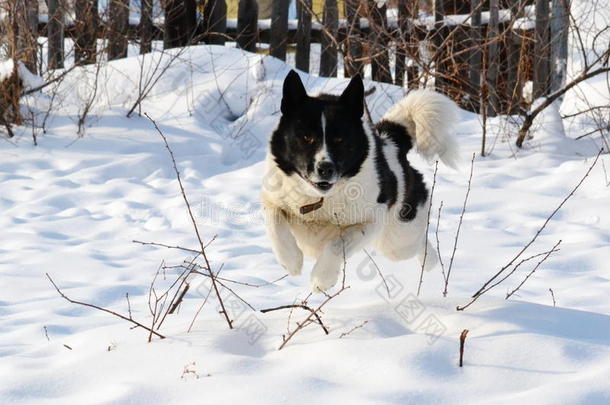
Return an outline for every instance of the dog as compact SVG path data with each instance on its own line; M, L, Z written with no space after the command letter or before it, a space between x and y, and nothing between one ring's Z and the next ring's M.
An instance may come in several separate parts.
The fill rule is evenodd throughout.
M426 263L426 270L432 269L438 261L437 253L426 237L429 196L422 174L409 165L407 154L413 147L429 161L440 158L443 163L455 168L459 157L457 145L450 135L452 125L457 119L457 105L445 96L429 90L412 91L403 99L389 109L375 129L363 122L364 104L364 86L360 76L354 76L340 96L309 96L298 74L293 70L284 79L280 121L270 139L266 160L266 169L261 194L267 232L277 261L292 275L300 275L305 255L317 260L311 273L311 287L314 292L325 292L336 284L347 259L370 244L391 261L400 261L416 256Z

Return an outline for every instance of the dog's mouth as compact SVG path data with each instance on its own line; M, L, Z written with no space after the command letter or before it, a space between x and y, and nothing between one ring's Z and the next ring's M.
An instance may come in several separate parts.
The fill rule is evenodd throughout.
M311 184L317 189L321 191L326 192L330 190L334 184L335 183L328 182L322 181L324 182L311 182L310 180L310 184Z

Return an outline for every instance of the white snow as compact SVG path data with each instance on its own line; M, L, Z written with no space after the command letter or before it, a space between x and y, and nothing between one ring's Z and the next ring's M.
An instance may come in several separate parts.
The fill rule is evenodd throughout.
M0 404L282 404L339 403L370 404L515 404L610 404L610 283L609 158L605 153L579 190L550 223L527 255L547 251L561 238L561 250L550 257L510 301L503 298L531 269L525 264L516 274L462 313L455 310L518 252L588 169L598 150L599 136L576 141L587 121L575 121L558 137L558 105L540 117L534 137L518 152L502 133L488 133L489 157L479 157L481 130L478 116L462 111L455 135L465 158L476 152L473 182L452 271L448 297L443 299L441 269L425 274L421 296L415 298L420 270L416 260L394 263L372 253L390 288L390 298L376 270L363 252L347 261L347 290L327 305L322 316L331 334L312 324L279 351L289 312L256 313L225 291L226 302L237 329L228 330L212 297L189 334L188 325L208 291L206 280L195 278L178 314L169 316L161 331L169 338L146 343L147 333L107 314L68 303L59 296L44 275L48 272L69 297L127 313L126 292L135 318L150 323L147 303L148 287L161 261L178 265L186 256L183 252L133 244L133 239L196 247L196 241L166 150L149 120L142 116L124 117L137 96L138 75L177 58L143 104L142 110L156 120L171 144L205 242L217 236L207 250L213 268L225 277L260 285L283 276L266 238L258 201L267 139L278 121L282 80L290 67L274 59L230 48L199 46L183 51L114 61L99 72L99 88L82 139L76 136L76 118L98 74L93 68L76 68L62 81L24 99L39 125L50 102L54 103L45 134L38 132L38 147L31 143L31 126L17 127L15 140L0 139ZM469 158L455 171L439 165L429 234L433 241L439 203L444 201L439 228L441 254L447 267L468 179ZM257 309L289 304L307 296L312 261L306 261L304 275L257 288L236 285L232 288ZM402 88L376 83L377 91L367 99L375 120L403 95ZM340 92L348 81L302 75L309 93ZM468 328L464 368L457 367L459 334ZM408 156L432 184L432 168L417 155ZM582 85L597 89L596 97L604 97L605 81L597 78ZM568 91L561 108L572 105L580 92ZM295 309L291 325L307 316ZM324 297L313 296L309 305L320 303ZM340 335L368 321L345 338Z
M25 90L33 89L45 83L42 78L30 72L25 66L22 62L18 62L17 66L17 70L18 74L22 81ZM0 61L0 81L1 81L12 75L14 67L14 62L11 58L4 61Z
M10 76L13 72L14 67L14 63L12 59L6 59L8 60L0 61L0 81L5 79Z

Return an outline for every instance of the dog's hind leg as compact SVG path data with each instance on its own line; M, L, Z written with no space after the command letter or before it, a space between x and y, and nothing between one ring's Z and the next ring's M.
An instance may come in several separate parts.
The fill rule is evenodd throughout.
M323 249L311 273L311 283L312 291L317 292L322 292L328 290L336 284L343 265L344 261L355 253L359 251L374 240L379 233L381 226L376 223L367 223L348 226L342 229L339 236L327 244Z
M268 235L271 240L272 245L272 249L278 262L287 270L290 275L300 275L303 264L303 254L301 250L298 246L294 236L291 231L290 226L285 214L281 209L266 205L264 207L265 221Z
M416 216L412 220L404 221L398 218L397 207L392 210L392 218L385 227L375 243L375 248L391 261L402 261L413 257L417 257L421 263L425 260L425 270L430 272L438 263L438 254L426 236L427 215L427 210L420 206Z

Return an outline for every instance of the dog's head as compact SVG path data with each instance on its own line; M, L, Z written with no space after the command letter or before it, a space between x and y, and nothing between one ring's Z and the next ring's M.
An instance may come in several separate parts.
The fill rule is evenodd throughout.
M360 76L355 76L340 96L327 96L309 97L297 73L292 70L285 79L283 86L283 96L281 106L282 116L278 127L271 138L271 152L279 168L288 175L297 175L306 185L305 191L314 196L323 196L331 193L336 184L357 174L368 153L368 141L362 123L364 92L363 84Z

